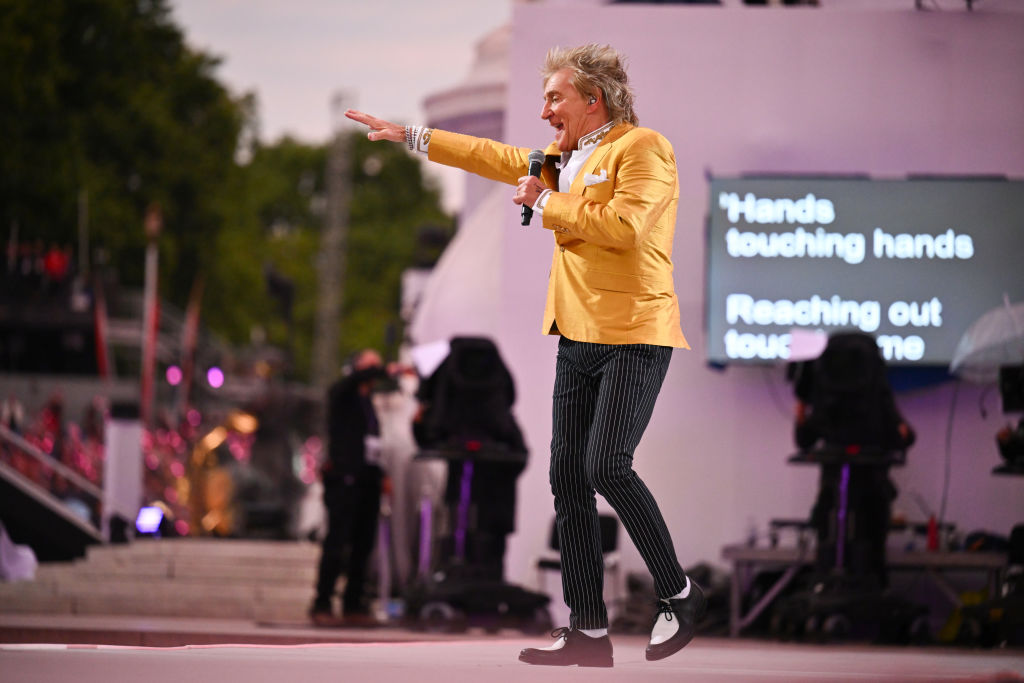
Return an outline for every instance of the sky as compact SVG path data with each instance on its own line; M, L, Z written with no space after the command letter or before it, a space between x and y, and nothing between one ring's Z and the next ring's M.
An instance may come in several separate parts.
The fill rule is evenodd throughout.
M429 3L418 0L172 0L172 15L192 47L222 58L215 75L236 95L253 91L259 100L260 138L269 143L286 134L312 144L327 141L333 129L331 103L336 94L345 93L347 105L399 123L419 123L423 121L422 102L427 96L456 85L469 73L477 40L511 19L512 0L446 0L442 3ZM446 209L452 210L459 204L458 190L444 180Z

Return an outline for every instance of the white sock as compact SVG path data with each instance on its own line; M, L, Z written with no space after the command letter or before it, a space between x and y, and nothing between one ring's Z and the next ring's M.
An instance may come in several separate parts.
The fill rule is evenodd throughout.
M598 629L577 629L582 633L587 636L593 638L605 637L608 633L608 628L600 628Z
M690 592L690 581L688 577L686 577L686 585L682 591L676 595L670 599L684 599L688 597Z
M672 637L677 631L679 627L678 620L673 617L670 621L665 613L659 613L652 630L650 645L656 645L666 641ZM688 576L686 585L682 591L669 599L684 599L688 597L690 593L691 584Z

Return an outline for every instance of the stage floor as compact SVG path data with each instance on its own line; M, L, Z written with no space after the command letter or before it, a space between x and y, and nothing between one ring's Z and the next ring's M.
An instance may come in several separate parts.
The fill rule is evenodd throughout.
M149 683L181 683L185 681L240 681L246 683L323 682L353 681L434 683L548 681L698 681L702 682L887 681L1024 681L1024 653L1017 651L973 651L956 649L810 645L739 639L698 638L675 657L649 664L643 657L645 638L638 636L615 636L615 667L611 669L565 669L529 666L516 661L521 647L546 645L550 640L513 635L454 637L424 641L353 642L294 645L193 645L169 648L130 646L47 644L0 644L0 677L3 681L40 683L138 681Z

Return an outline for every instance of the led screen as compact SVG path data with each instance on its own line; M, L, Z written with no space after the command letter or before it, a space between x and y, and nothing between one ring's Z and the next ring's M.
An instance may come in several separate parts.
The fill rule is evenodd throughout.
M715 363L769 363L788 359L792 329L834 331L860 329L875 336L887 361L901 365L947 365L964 331L983 313L1002 304L1005 293L1011 301L1024 300L1024 182L995 179L928 179L884 180L814 177L711 178L707 244L707 303L708 361Z

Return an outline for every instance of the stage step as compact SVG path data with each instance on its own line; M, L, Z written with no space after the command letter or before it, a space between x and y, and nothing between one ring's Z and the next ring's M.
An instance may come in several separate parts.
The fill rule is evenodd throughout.
M86 557L73 562L40 564L34 582L0 583L0 613L83 615L122 615L180 617L209 617L266 621L303 620L313 598L316 569L320 553L319 546L308 542L190 539L136 541L129 545L90 546Z

